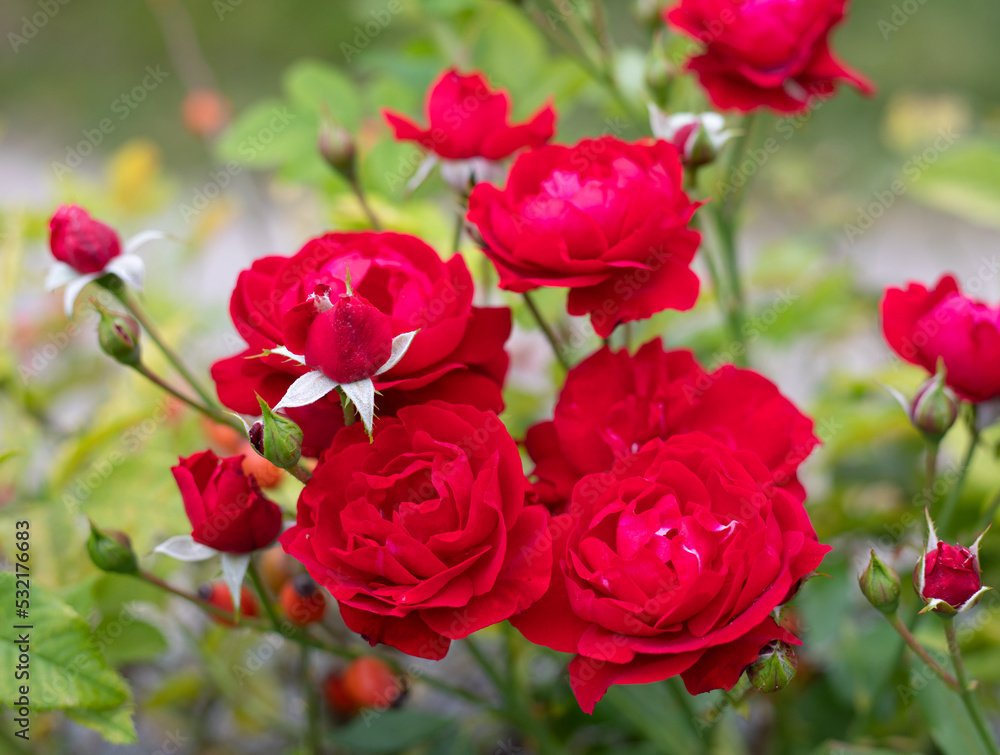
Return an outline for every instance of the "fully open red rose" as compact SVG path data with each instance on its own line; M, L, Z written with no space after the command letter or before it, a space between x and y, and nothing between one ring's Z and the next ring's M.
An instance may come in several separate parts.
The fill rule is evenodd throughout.
M428 126L423 128L400 114L386 110L383 115L399 140L417 142L426 149L447 160L464 160L474 158L500 160L523 148L541 146L554 135L555 113L551 106L546 106L525 123L512 126L508 121L511 105L508 94L503 90L493 90L480 72L464 75L450 68L433 84L428 94L426 107Z
M771 473L751 451L734 451L700 432L649 441L640 451L618 462L610 472L586 476L574 489L569 512L555 517L549 522L554 541L552 584L541 600L511 621L532 642L577 655L570 665L570 681L581 707L589 713L611 684L650 683L680 674L690 694L732 687L763 646L774 640L800 645L795 637L775 624L770 612L789 599L802 579L819 565L829 547L819 544L802 502L771 482Z
M585 140L573 147L548 146L520 155L512 167L505 191L488 184L477 184L470 197L468 220L479 228L488 255L498 270L501 288L521 293L542 286L570 288L567 308L571 315L589 314L597 334L607 337L618 323L647 318L666 309L687 310L695 304L700 282L689 266L699 246L700 235L687 227L697 207L683 191L683 170L677 148L666 142L628 144L610 136L595 140Z
M399 410L398 417L376 420L373 444L358 424L340 431L299 498L297 525L282 535L281 543L338 601L345 624L371 642L388 644L410 655L437 659L445 656L451 641L506 619L537 601L548 585L552 559L546 509L538 505L525 506L525 481L517 448L495 413L436 401Z
M926 603L936 599L956 609L962 606L982 588L981 574L978 556L967 548L939 541L936 549L930 550L918 564L918 569L922 564L924 572L923 588L920 596Z
M69 265L81 274L97 273L104 269L109 261L121 254L120 240L115 230L105 224L95 220L83 208L73 205L63 205L57 209L50 221L50 249L56 259Z
M197 542L226 553L246 553L265 547L273 542L281 531L282 517L280 508L262 493L254 477L244 474L241 465L243 456L220 459L210 449L181 459L179 464L171 469L183 499L185 510L193 528L191 537Z
M503 347L511 328L510 309L472 307L473 282L463 259L457 255L445 262L423 241L400 233L331 233L308 242L294 257L264 257L240 274L229 308L236 330L250 345L241 353L215 363L211 370L221 402L236 412L258 414L257 393L273 407L284 395L293 381L310 370L276 354L260 358L262 351L286 345L286 319L292 332L302 334L302 308L322 285L331 300L346 292L346 277L349 269L354 293L388 316L392 336L419 330L402 360L392 369L374 379L380 415L386 415L407 404L438 398L498 411L503 408L501 389L509 361ZM303 454L317 457L343 425L342 410L335 392L311 405L286 410L304 431ZM316 334L317 351L331 342Z
M918 283L910 283L905 289L893 288L886 289L881 305L882 327L886 342L902 359L934 373L939 359L943 360L946 372L945 383L963 398L977 403L1000 397L1000 307L992 307L962 294L953 276L947 274L932 291Z
M688 68L696 73L715 107L749 112L765 106L781 113L791 113L807 109L814 99L832 96L838 84L850 84L869 96L875 89L864 77L841 63L832 52L829 38L833 29L845 17L848 0L682 0L664 13L664 18L670 25L700 41L705 49L689 61Z
M817 444L812 421L801 413L770 381L755 372L726 365L709 374L697 362L691 352L685 350L665 351L658 339L643 345L634 356L623 350L614 352L605 347L570 370L554 411L554 419L530 427L526 440L527 450L536 464L534 490L539 500L558 512L569 498L574 484L586 474L606 471L654 437L665 439L680 433L701 431L732 448L753 451L772 471L774 481L802 500L806 494L796 475L797 468Z

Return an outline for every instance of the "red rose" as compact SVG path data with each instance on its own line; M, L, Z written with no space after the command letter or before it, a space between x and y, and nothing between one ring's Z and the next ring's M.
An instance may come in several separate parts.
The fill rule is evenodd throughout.
M584 475L605 471L652 439L690 432L703 432L731 448L752 451L770 468L775 483L802 500L806 494L796 475L797 468L817 444L812 421L801 413L770 381L755 372L726 365L708 374L687 350L665 351L658 339L643 345L634 356L605 347L570 370L554 411L554 419L530 427L526 439L527 450L536 464L534 490L540 501L558 511L569 498L574 484Z
M548 146L520 155L512 166L505 191L488 184L477 184L470 197L468 220L479 228L487 253L499 272L501 288L521 293L542 286L570 288L567 308L571 315L589 314L597 334L607 337L618 323L646 318L665 309L689 310L698 297L699 280L689 267L699 245L701 235L687 227L697 207L682 190L683 170L677 148L666 142L628 144L612 137L584 141L573 147Z
M384 116L398 140L417 142L426 149L448 160L463 160L479 158L495 161L503 159L522 148L539 146L547 142L554 134L555 112L551 106L544 107L526 123L511 126L508 119L511 108L509 96L504 90L492 90L484 76L479 73L464 75L450 68L431 87L426 102L428 127L423 128L402 115L386 110Z
M286 345L286 329L301 325L303 310L295 308L308 302L319 286L326 286L332 299L346 292L346 274L350 270L353 291L389 318L392 336L420 329L400 363L373 381L380 393L377 410L384 416L407 404L438 398L498 411L503 408L501 389L509 362L503 347L511 328L510 309L472 307L473 282L463 259L457 254L444 263L433 249L415 237L397 233L330 233L307 243L294 257L262 257L240 275L230 302L230 313L237 330L250 346L242 353L216 362L211 369L221 402L236 412L258 414L257 393L274 407L295 379L310 370L276 354L259 358L262 351ZM304 429L303 454L318 457L343 425L342 410L336 392L308 406L287 409L288 415Z
M663 15L672 27L688 34L703 43L704 50L689 61L687 67L696 73L715 107L749 112L765 106L780 113L794 113L808 108L815 97L831 97L839 83L850 84L868 96L875 92L869 81L840 62L831 51L829 38L833 29L845 16L848 0L772 0L768 2L753 0L681 0Z
M882 327L886 342L902 359L934 373L939 359L943 360L946 372L945 383L963 398L977 403L1000 397L1000 307L991 307L962 294L953 276L946 275L931 292L920 283L910 283L906 289L890 288L886 290L881 305Z
M196 542L226 553L246 553L265 547L274 541L282 528L282 514L280 508L262 493L255 478L242 472L242 456L220 459L210 449L181 459L179 464L171 469L183 499L185 510L193 528L192 537Z
M574 489L569 513L554 517L549 524L554 540L552 584L541 600L511 621L532 642L577 655L570 665L570 680L580 706L589 713L611 684L648 683L680 674L690 694L734 686L745 667L757 658L762 647L775 640L800 645L794 636L774 623L771 611L788 600L804 577L818 567L829 547L819 544L803 504L794 496L770 483L771 473L751 451L735 451L699 432L650 441L638 452L618 462L610 472L586 476Z
M98 273L104 269L109 261L121 254L120 240L114 229L92 218L86 210L76 205L63 205L58 208L50 221L50 249L56 259L67 264L82 274Z
M304 564L313 578L326 587L337 600L345 623L373 644L384 643L416 657L443 658L452 639L459 639L525 609L547 589L551 567L551 552L545 508L525 505L525 481L517 448L495 413L435 401L399 410L397 418L376 419L373 444L359 424L340 431L299 498L297 524L280 538L286 551Z
M937 599L957 610L982 588L980 568L977 556L968 549L958 545L953 546L940 540L936 549L929 552L917 566L923 565L924 579L923 588L918 594L926 602Z

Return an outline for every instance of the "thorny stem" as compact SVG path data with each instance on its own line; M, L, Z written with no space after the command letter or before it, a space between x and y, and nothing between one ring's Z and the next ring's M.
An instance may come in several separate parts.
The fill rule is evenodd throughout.
M205 406L184 395L153 372L141 362L132 367L138 372L167 393L216 422L227 425L243 434L245 428L233 417L212 407Z
M370 224L375 231L382 231L383 227L380 221L369 204L359 180L355 178L350 181L351 187L358 200L360 205Z
M937 523L939 531L943 537L947 536L958 499L977 447L979 440L979 432L976 426L974 415L969 424L971 436L967 450L954 483L951 488L940 512Z
M887 620L902 638L908 647L953 691L958 691L959 682L936 661L930 655L926 649L913 635L897 613L886 615Z
M958 681L958 691L972 720L988 751L994 755L1000 755L1000 750L973 691L974 685L970 683L958 643L953 616L946 615L942 616L949 651Z

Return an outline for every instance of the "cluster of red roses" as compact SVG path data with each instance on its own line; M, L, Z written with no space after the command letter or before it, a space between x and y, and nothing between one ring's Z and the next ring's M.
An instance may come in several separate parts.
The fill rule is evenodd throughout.
M296 524L282 534L280 512L235 460L197 453L173 469L198 542L227 553L245 553L279 540L335 598L346 625L368 639L423 658L442 658L451 642L508 618L531 641L577 655L570 668L573 691L588 712L612 683L648 682L680 674L692 694L731 685L769 642L800 643L773 618L830 549L819 544L804 507L797 469L817 443L810 421L763 376L727 365L709 373L688 351L667 351L655 340L632 353L604 348L570 370L552 418L529 429L524 445L536 467L526 478L519 449L500 419L511 311L473 305L474 282L461 255L444 260L422 240L395 232L330 233L310 241L293 256L265 256L241 273L231 299L230 317L248 347L212 367L220 401L237 413L258 415L258 396L299 424L302 454L319 460L299 499ZM546 145L555 132L555 112L548 106L524 124L509 124L510 101L478 75L446 71L429 93L427 128L387 113L398 139L413 140L433 153L449 183L468 194L468 218L507 291L565 287L568 315L589 315L596 334L607 337L619 324L694 306L700 283L690 267L701 237L688 226L698 206L684 191L684 153L667 141L584 140L573 146ZM689 65L721 108L800 110L842 81L869 88L833 58L828 33L843 16L845 0L684 0L665 17L705 46ZM53 221L53 251L72 268L98 276L118 248L95 252L104 232L59 229ZM371 439L361 423L346 426L341 395L332 388L365 383L380 394ZM502 189L482 180L504 175L500 162L518 152ZM85 265L74 265L65 234L75 233Z

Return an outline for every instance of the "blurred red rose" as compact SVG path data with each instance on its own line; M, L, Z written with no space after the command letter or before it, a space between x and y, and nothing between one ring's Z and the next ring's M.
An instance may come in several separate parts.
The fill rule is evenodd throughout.
M505 191L483 182L475 187L470 197L468 220L479 228L487 253L499 272L501 288L521 293L543 286L570 288L567 308L570 315L589 314L598 336L608 336L619 323L646 318L665 309L689 310L698 298L699 280L689 266L699 246L700 235L687 227L697 207L683 191L683 168L676 147L666 142L628 144L610 136L594 140L585 140L573 147L547 146L520 155L512 166Z
M182 495L185 510L193 528L191 537L197 542L226 553L246 553L265 547L273 542L281 531L282 515L280 508L262 493L254 476L244 474L241 465L243 456L219 459L210 449L180 460L171 470Z
M771 470L775 482L801 500L806 494L796 475L797 468L819 442L813 432L813 422L784 397L773 383L754 371L726 365L709 374L698 363L691 352L685 350L665 351L658 339L643 345L635 355L603 348L570 370L554 411L554 419L532 426L526 436L527 451L536 463L534 490L538 500L558 512L569 498L574 484L584 475L611 470L613 465L651 440L689 432L703 432L731 448L753 451Z
M480 72L464 75L450 68L434 83L428 93L426 106L428 127L424 128L398 113L386 110L384 116L398 140L415 142L446 160L461 160L480 158L496 161L507 157L522 148L540 146L553 137L556 114L549 104L523 124L511 125L508 120L511 107L509 96L504 90L493 90Z
M501 390L509 361L503 347L512 326L508 308L481 308L472 306L473 282L463 259L457 255L444 262L432 248L415 237L401 234L364 232L358 233L332 233L309 241L294 257L264 257L240 274L230 302L230 314L238 332L250 345L242 353L216 362L211 369L220 400L236 412L258 415L257 393L274 407L295 379L310 370L276 354L258 358L264 350L286 345L285 321L302 313L294 308L308 301L319 286L328 286L331 298L345 293L348 269L354 292L389 317L392 336L420 329L402 360L395 367L374 379L380 415L389 415L405 404L441 398L499 412L503 407ZM318 457L343 425L342 411L336 392L308 406L285 410L304 431L303 454Z
M838 84L850 84L869 96L875 89L868 80L839 61L830 48L830 33L845 17L848 0L682 0L664 12L666 23L701 42L705 49L688 62L688 68L695 72L715 107L749 112L765 106L780 113L794 113L808 108L814 99L831 97Z
M619 461L610 472L586 476L574 489L569 511L549 521L554 542L552 583L543 598L511 621L531 642L578 655L570 664L570 681L582 709L589 713L610 685L654 682L680 674L691 695L735 685L744 669L771 640L801 644L792 634L773 623L772 611L790 598L803 578L818 567L829 547L819 544L802 502L771 482L771 473L751 451L733 451L702 433L692 433L649 441L640 451Z
M932 291L919 283L910 282L905 289L887 288L881 303L882 329L886 341L895 353L908 362L922 367L932 374L936 372L938 360L943 360L946 372L945 383L964 399L980 402L1000 397L1000 307L992 307L962 294L953 276L945 275Z
M413 656L442 659L452 639L459 639L525 609L547 589L551 567L551 548L545 507L525 504L526 483L516 445L495 413L436 401L399 410L397 417L376 419L372 444L359 424L340 431L299 498L297 523L279 541L338 601L344 622L374 645L382 642Z
M56 211L50 221L50 249L56 259L70 266L82 274L97 273L104 269L109 261L121 254L120 240L115 230L105 224L93 219L85 209L75 205L62 205Z

